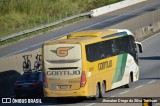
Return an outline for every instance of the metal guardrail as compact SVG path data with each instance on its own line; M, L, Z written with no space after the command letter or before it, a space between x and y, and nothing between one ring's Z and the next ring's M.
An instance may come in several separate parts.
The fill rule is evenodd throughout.
M40 30L50 27L54 26L67 21L77 18L84 16L89 16L93 13L92 12L91 10L90 12L82 13L68 17L63 19L59 21L48 24L38 27L37 27L30 29L20 32L12 34L2 38L0 38L0 42L5 41L12 38L27 34L38 31L39 30Z

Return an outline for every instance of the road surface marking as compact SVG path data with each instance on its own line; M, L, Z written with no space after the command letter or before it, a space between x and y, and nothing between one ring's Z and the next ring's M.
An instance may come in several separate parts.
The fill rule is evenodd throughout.
M114 97L116 96L112 96L110 97Z
M44 43L45 42L43 42L30 46L30 48L35 47ZM55 39L56 39L56 38L55 37Z
M149 83L150 84L156 81L157 80L153 80L147 83Z
M118 94L124 94L130 91L129 90L125 91Z
M136 87L133 89L137 89L142 87L144 85L140 85Z
M86 106L96 105L95 104L97 103L92 103L87 105Z
M141 41L141 43L142 43L150 39L151 38L156 36L160 34L160 33L158 33L150 37L148 37L148 38Z
M23 49L12 53L7 55L7 56L4 56L0 58L3 58L8 57L8 56L16 54L17 53L24 51L30 48L30 47Z
M123 16L134 13L135 12L137 12L144 9L145 8L153 6L157 4L156 2L155 4L143 7L139 9L134 10L134 11L123 14L116 17L111 18L97 23L90 25L80 29L70 32L66 34L64 34L58 37L51 39L47 40L47 41L54 40L57 38L64 37L62 36L68 35L74 32L81 31L81 30L89 28L93 26L98 25L105 22L110 21L114 19L116 19ZM47 42L45 41L40 43L39 43L31 46L27 48L17 51L7 55L8 56L4 56L0 57L1 58L9 56L23 51L29 49L29 48L37 46L45 42Z

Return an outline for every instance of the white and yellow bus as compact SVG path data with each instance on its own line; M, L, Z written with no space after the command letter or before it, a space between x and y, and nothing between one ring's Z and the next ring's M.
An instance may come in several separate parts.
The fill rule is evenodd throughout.
M58 40L53 41L45 43L42 48L43 68L44 93L45 97L92 97L94 98L103 97L106 91L122 86L129 87L128 83L136 81L139 79L139 72L138 61L137 50L135 40L133 35L130 31L126 30L114 29L109 29L107 30L91 30L73 33L73 34L66 36ZM140 51L142 52L142 47L140 43L138 43L140 47Z

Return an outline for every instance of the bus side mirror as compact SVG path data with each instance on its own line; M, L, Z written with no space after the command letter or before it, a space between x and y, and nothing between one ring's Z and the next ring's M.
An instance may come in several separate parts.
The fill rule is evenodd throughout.
M139 53L142 53L143 52L143 48L142 43L138 42L135 42L138 47L139 51Z

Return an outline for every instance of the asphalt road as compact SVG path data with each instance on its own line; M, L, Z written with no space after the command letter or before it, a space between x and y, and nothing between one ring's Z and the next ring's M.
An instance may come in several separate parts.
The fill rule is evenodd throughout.
M139 54L139 59L140 73L140 77L139 81L131 83L130 86L130 88L126 88L122 87L106 92L105 97L105 98L96 100L92 100L88 99L82 100L81 99L77 100L76 98L74 99L70 99L68 100L66 99L59 102L56 102L55 105L75 106L107 106L105 105L114 106L142 106L142 103L102 103L102 100L104 99L108 99L112 97L145 97L159 97L159 101L160 99L160 33L142 42L144 50L142 54ZM159 106L157 102L156 104L152 104L155 106Z
M58 29L35 37L29 38L25 40L21 41L5 47L0 47L0 58L16 54L27 51L31 51L35 49L40 48L42 44L46 41L55 39L60 37L61 36L67 35L73 32L82 30L93 29L100 29L105 28L123 21L125 21L136 16L143 14L146 12L155 10L156 9L160 8L160 1L158 0L148 0L146 1L132 6L122 9L97 17L82 21L78 23L73 24L68 26L63 27ZM127 29L131 29L133 28L129 28ZM136 23L139 24L141 23ZM140 27L142 27L141 25ZM138 30L138 27L137 28Z

